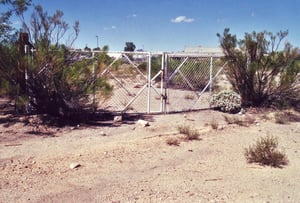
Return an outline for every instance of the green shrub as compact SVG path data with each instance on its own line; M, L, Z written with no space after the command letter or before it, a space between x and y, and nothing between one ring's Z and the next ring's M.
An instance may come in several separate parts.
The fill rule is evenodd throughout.
M262 165L268 165L274 167L281 167L288 164L288 160L285 154L277 149L278 145L278 140L276 137L268 136L264 138L263 137L258 139L255 145L253 145L245 149L245 153L244 154L248 163L258 163Z
M224 69L225 73L233 88L233 90L238 92L241 96L243 106L270 106L275 105L280 107L283 106L298 106L300 99L300 90L299 81L300 65L299 54L297 48L293 48L291 44L286 43L283 50L279 50L284 39L288 35L288 31L281 31L275 34L266 31L260 32L245 33L244 38L242 39L237 39L237 36L230 33L230 29L226 28L222 34L217 34L224 53L224 61L228 62Z
M63 12L58 10L52 15L48 14L40 5L35 5L29 1L1 1L0 4L7 4L5 15L0 14L0 20L7 24L6 29L2 29L2 22L0 27L0 93L10 96L15 98L16 110L20 113L32 113L45 114L63 117L67 119L77 119L87 113L93 112L97 109L96 95L100 95L103 100L110 97L113 88L101 74L102 72L101 68L111 63L111 58L106 54L108 47L103 48L104 52L96 54L94 58L89 58L92 56L91 49L86 46L85 53L72 52L69 48L79 35L79 21L74 22L73 33L69 31L70 26L63 19ZM28 23L22 17L21 22L31 33L18 33L10 21L10 17L23 16L27 9L33 11ZM67 38L70 43L66 44L64 43L67 33L71 34ZM28 51L32 46L36 49L34 52ZM5 40L2 35L3 30L5 33ZM24 47L30 48L26 51ZM15 9L10 11L10 7ZM19 34L19 40L16 39Z
M223 112L234 113L236 113L240 111L241 109L241 96L236 93L232 91L228 91L228 90L226 91L222 91L218 93L213 95L212 99L210 104L212 108L214 108Z

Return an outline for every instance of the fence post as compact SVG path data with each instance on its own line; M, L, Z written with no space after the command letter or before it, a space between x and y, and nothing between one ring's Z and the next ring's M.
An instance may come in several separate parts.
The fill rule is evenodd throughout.
M92 107L93 109L93 113L95 113L96 109L96 94L95 96L96 92L95 81L96 80L95 71L95 63L94 61L92 66L93 68L93 107ZM96 57L95 56L95 52L92 52L92 58Z
M210 82L209 80L210 84L210 88L209 86L210 90L209 88L210 94L211 95L212 94L213 82L213 69L212 71L213 67L213 57L211 57L210 60Z
M163 97L163 103L164 113L166 114L168 110L167 108L168 92L168 81L167 83L168 77L168 57L169 59L168 52L166 55L164 52L164 58L163 65L164 63L163 78L162 76L163 80L163 86L164 90Z
M161 101L160 108L160 113L164 112L164 97L163 92L164 88L163 90L164 86L164 64L165 58L165 54L163 51L161 59L161 79L160 90L161 88L160 95L161 93L160 98L161 98L160 101Z
M147 113L149 114L151 110L150 104L151 92L151 59L152 55L151 57L151 52L149 52L148 63L148 68L147 83L148 92L147 97Z

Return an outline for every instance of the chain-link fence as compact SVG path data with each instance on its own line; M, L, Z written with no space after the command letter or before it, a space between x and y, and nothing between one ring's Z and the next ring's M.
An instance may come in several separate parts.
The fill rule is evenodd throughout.
M209 103L212 92L216 89L216 78L221 73L222 67L222 63L220 57L206 56L194 54L186 54L138 52L109 52L108 54L112 59L109 65L104 67L100 77L104 77L113 88L112 94L107 98L100 98L94 95L97 99L97 109L115 112L138 113L162 113L188 111L209 108Z
M216 78L220 73L222 69L222 63L219 57L205 56L194 54L167 54L166 76L166 80L167 104L167 112L171 112L186 111L202 109L209 108L210 98L212 93L216 88Z
M210 99L213 91L220 86L220 81L216 78L222 78L222 71L223 65L219 56L205 56L198 54L180 53L150 52L112 52L90 51L75 51L71 53L69 61L77 63L81 63L82 74L91 74L91 77L84 76L83 78L88 78L89 82L102 80L111 87L109 88L91 91L88 96L90 106L92 111L105 111L117 113L163 113L187 111L203 109L209 108ZM48 71L47 63L40 71L37 76L47 79ZM81 79L79 75L78 79Z
M114 60L102 71L101 76L105 78L113 87L112 95L107 99L99 101L98 106L99 109L104 109L110 111L133 113L139 113L162 112L162 101L161 99L163 83L162 78L163 73L162 58L163 54L159 53L139 52L117 52L113 53L108 53Z

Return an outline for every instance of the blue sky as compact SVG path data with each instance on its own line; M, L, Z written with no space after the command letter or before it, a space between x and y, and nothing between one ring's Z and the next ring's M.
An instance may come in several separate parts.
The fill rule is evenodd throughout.
M97 47L97 40L96 36L99 36L99 46L108 45L111 51L123 51L125 43L129 41L134 43L138 49L142 48L148 51L181 51L187 46L199 46L214 47L219 45L216 33L222 33L225 28L230 28L231 32L241 38L245 32L260 31L265 30L275 32L282 30L288 30L289 34L285 41L289 41L294 46L300 46L300 0L85 0L74 0L70 1L66 0L37 0L33 2L43 5L42 6L49 14L53 14L55 10L62 10L64 13L64 18L70 25L77 19L80 23L80 33L79 37L75 43L75 48L84 48L86 44L92 48Z

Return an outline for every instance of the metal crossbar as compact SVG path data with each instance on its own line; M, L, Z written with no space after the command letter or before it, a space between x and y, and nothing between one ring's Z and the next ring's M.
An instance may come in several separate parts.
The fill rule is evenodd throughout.
M111 97L98 108L113 111L131 113L165 113L195 110L205 108L209 108L209 101L215 85L217 77L222 73L223 68L219 56L214 56L184 53L168 53L158 52L154 53L146 52L119 52L102 72L101 76L111 83L114 89ZM115 71L114 67L117 63L118 68Z

